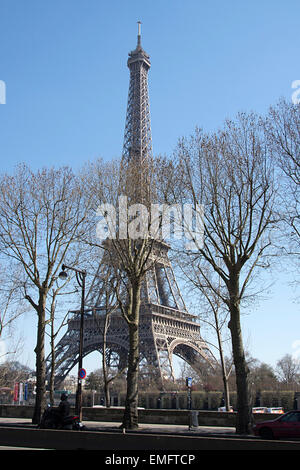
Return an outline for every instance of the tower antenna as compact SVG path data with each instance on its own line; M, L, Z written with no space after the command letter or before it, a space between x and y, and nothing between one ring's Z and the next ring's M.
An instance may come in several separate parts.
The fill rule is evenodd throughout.
M142 45L141 44L141 23L142 25L141 21L137 21L138 27L138 46Z

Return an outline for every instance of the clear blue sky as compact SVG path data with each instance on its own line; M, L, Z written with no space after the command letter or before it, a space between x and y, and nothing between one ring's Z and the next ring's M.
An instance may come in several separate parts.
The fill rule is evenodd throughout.
M136 47L137 20L142 20L142 46L150 54L152 67L149 73L150 103L154 154L168 154L172 152L179 136L191 134L197 125L207 130L219 127L225 118L232 117L240 110L264 112L282 96L290 99L292 92L291 83L300 78L299 44L300 40L300 2L296 0L225 0L113 0L109 1L95 0L0 0L0 79L6 83L6 105L0 105L0 146L1 170L12 171L15 164L23 161L35 167L69 164L76 170L85 162L101 156L107 160L121 155L129 79L126 62L129 51ZM294 353L293 342L299 340L299 308L292 301L293 290L279 283L267 301L261 302L259 308L245 318L245 338L249 338L249 348L253 356L272 364L286 353Z

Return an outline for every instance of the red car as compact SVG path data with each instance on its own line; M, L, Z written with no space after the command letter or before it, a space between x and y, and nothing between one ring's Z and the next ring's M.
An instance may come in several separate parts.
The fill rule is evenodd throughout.
M253 431L256 436L259 436L264 439L270 439L296 437L300 437L300 410L294 410L286 413L273 420L266 421L260 422L253 426Z

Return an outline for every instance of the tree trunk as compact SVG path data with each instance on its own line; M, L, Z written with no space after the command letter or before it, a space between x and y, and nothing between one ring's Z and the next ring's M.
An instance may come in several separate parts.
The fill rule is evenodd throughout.
M128 429L133 429L138 427L138 384L139 362L139 320L140 298L140 293L141 287L139 282L133 284L132 289L132 309L130 317L129 330L129 348L128 361L127 384L127 391L125 403L125 409L123 419L122 427Z
M225 364L221 340L220 341L221 347L220 352L220 356L222 372L222 376L224 388L224 395L226 411L230 411L230 399L229 390L228 377ZM220 339L220 333L218 329L218 336Z
M106 381L104 384L105 401L105 406L108 408L110 408L111 404L110 403L110 392L109 385Z
M217 309L214 309L214 314L216 330L218 342L220 358L222 372L222 376L224 388L224 395L226 411L230 411L230 399L229 390L228 377L224 358L222 340L221 335L221 331L219 326L218 315Z
M102 361L102 365L104 381L105 404L105 405L108 409L110 406L110 400L109 381L107 368L106 357L106 342L107 334L109 323L109 315L106 311L105 320L103 334L103 348Z
M139 342L138 325L134 324L130 324L129 329L129 346L130 348L128 358L127 386L127 392L125 404L125 408L122 427L124 427L128 429L132 429L138 427L138 412L137 408L138 404L138 377L139 355Z
M249 396L249 391L248 376L249 370L245 358L242 337L240 318L239 284L238 277L239 276L235 275L230 278L230 301L229 305L230 315L229 327L231 334L233 357L235 367L237 394L237 413L236 432L239 434L249 434L251 431L251 412Z
M50 401L51 406L54 406L54 388L55 368L55 345L54 324L54 319L52 319L51 328L51 341L50 339L51 347L51 364L49 381Z
M39 424L41 417L42 410L45 408L46 402L46 387L45 382L46 376L45 353L45 316L46 298L47 294L44 289L39 289L39 302L37 311L38 317L37 342L35 350L36 356L36 398L34 412L32 420L32 424Z

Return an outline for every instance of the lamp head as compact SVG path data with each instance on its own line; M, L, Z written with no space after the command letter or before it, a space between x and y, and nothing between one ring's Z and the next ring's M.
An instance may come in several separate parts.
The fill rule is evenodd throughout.
M65 267L66 266L62 265L62 271L60 272L58 277L63 280L66 280L68 276L67 272L65 271Z

